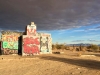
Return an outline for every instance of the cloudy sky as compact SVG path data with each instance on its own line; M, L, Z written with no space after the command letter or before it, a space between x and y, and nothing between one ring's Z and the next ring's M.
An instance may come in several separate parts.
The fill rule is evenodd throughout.
M24 31L26 25L30 24L30 22L34 21L36 25L37 23L37 30L38 32L42 32L51 33L53 39L53 43L57 43L55 42L61 43L65 43L69 44L74 43L91 43L100 44L100 33L99 35L100 29L100 0L0 0L0 30L13 30Z

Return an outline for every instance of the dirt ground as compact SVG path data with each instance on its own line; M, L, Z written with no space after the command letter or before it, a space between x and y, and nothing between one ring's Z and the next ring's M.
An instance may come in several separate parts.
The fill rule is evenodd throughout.
M100 53L92 53L84 52L82 56L78 56L78 52L66 51L65 50L63 54L63 52L60 54L50 54L46 55L48 54L33 56L24 56L24 57L16 55L1 55L0 58L0 75L100 75Z

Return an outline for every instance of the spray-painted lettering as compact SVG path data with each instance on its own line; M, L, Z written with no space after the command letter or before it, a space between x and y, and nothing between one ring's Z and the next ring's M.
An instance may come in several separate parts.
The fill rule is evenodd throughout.
M24 48L23 52L26 54L39 54L39 50L40 52L39 48L40 42L39 43L39 38L28 37L24 37L26 38L23 38L23 50Z
M18 50L18 35L14 36L16 35L2 35L2 40L3 40L2 44L3 48L13 49Z
M34 25L30 26L27 26L27 35L35 35L36 33L36 26Z

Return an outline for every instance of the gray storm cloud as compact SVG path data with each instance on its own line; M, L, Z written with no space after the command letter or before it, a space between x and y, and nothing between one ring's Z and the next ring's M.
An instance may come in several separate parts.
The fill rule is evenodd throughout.
M20 30L24 30L25 26L31 22L32 21L33 21L37 24L38 30L51 30L66 29L78 27L83 26L91 25L95 24L100 23L100 0L0 0L0 28L3 29Z

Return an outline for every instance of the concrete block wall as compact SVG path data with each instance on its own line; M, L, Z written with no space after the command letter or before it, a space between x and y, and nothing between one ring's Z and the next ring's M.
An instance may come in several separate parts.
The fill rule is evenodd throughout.
M23 35L22 38L22 54L23 56L28 55L35 55L40 54L40 37L39 36L35 36Z
M16 53L17 55L19 50L20 52L23 56L25 55L29 55L44 54L48 54L52 53L52 41L51 34L45 33L37 33L36 29L37 30L36 24L33 23L35 22L31 22L31 25L28 25L26 26L25 35L22 35L22 38L21 35L18 34L14 32L15 33L2 35L2 45L1 49L3 50L4 54L15 54ZM20 41L19 38L19 37L21 37Z
M13 33L14 34L10 34L6 35L8 34L2 35L1 39L2 37L2 46L3 54L17 54L18 52L18 37L21 35L17 34Z
M52 53L52 43L51 34L45 33L40 33L40 53L43 54L48 54Z
M35 26L34 22L31 22L31 25L27 25L26 29L25 33L26 31L26 35L23 35L23 39L22 50L22 55L28 55L41 54L48 54L52 53L52 41L51 34L45 33L37 33L36 29L37 30L36 24ZM38 41L39 45L33 43L30 43L33 42L35 42L33 41ZM24 39L28 38L26 39L29 39L26 41L24 41ZM30 40L32 42L29 43L28 44L29 41ZM39 40L35 40L37 37L38 39ZM31 39L35 39L33 40L31 40Z
M35 22L31 22L31 25L27 25L26 28L26 32L25 30L26 34L27 35L36 35L36 28L37 30L36 24L33 23Z

